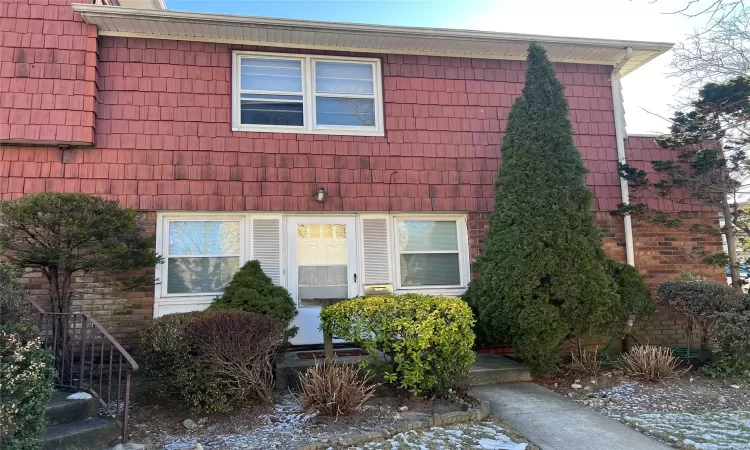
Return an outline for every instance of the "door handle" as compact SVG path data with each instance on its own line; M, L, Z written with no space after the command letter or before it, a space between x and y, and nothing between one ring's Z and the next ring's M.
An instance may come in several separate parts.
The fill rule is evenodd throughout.
M353 276L354 281L356 284L357 280L357 276L356 272Z

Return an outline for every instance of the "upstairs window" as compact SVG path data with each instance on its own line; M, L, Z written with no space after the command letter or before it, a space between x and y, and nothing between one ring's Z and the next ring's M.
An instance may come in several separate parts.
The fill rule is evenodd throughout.
M288 55L268 53L234 52L233 130L241 131L307 133L376 136L383 135L382 100L380 81L380 60L368 58L348 58Z

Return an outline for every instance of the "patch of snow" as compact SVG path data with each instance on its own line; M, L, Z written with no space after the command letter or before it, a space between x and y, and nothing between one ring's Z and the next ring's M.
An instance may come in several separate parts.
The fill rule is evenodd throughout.
M516 443L505 434L505 430L500 426L492 422L483 422L481 423L469 423L443 427L435 427L425 430L416 430L398 434L387 440L368 443L360 447L355 447L349 450L396 450L417 449L421 450L436 449L450 449L469 448L487 450L526 450L527 443Z
M79 392L71 394L70 395L66 397L66 399L71 400L88 400L93 398L92 395L85 392Z

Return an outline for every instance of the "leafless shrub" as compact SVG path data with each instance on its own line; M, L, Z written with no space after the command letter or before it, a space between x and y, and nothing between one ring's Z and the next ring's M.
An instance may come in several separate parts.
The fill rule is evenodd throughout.
M346 365L327 361L317 363L300 376L300 403L305 411L315 411L322 415L329 416L347 415L360 409L366 400L373 396L377 385L369 383L370 376L360 377L358 368L353 365Z
M647 381L661 381L665 379L678 377L687 370L679 370L679 361L671 352L670 348L645 345L631 348L628 352L622 355L626 370L630 376Z
M596 377L599 371L598 346L593 351L584 349L580 349L579 354L576 354L571 350L571 362L570 367L571 371L581 374Z
M228 397L236 400L247 399L254 399L270 403L273 399L274 376L273 359L276 350L284 340L285 326L281 321L268 316L236 311L217 312L211 311L202 314L192 321L187 332L197 351L201 362L211 369L212 376L220 382L221 389L225 389Z

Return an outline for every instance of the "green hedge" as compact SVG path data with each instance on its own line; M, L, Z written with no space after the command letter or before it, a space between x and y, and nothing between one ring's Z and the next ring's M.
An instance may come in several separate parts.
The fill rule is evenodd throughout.
M40 448L45 429L44 410L52 392L54 379L53 356L51 352L41 348L41 341L34 326L28 323L0 324L0 448L7 450L34 450Z
M386 380L408 390L414 395L430 393L445 396L462 387L476 356L472 350L475 336L472 330L474 320L470 307L460 298L416 294L364 297L337 303L324 309L321 313L321 328L336 337L356 344L373 355L378 350L393 356L393 363L384 372Z
M287 290L283 287L275 285L271 279L265 275L258 260L252 260L245 263L233 277L221 296L215 298L209 309L214 310L236 310L266 315L282 321L288 330L286 336L288 340L296 335L297 328L291 326L293 320L297 313L295 303Z

